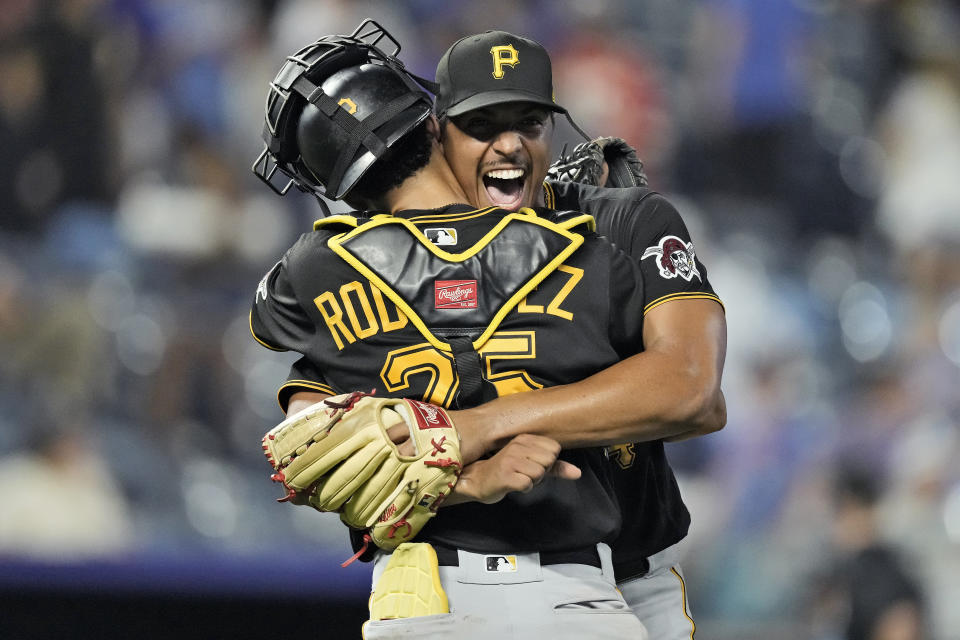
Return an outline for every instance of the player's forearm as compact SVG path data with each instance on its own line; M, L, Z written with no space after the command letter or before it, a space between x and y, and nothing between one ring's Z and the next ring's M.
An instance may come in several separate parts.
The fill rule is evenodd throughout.
M726 425L727 417L725 397L722 391L718 396L714 409L704 420L689 431L679 433L673 436L665 437L664 440L668 442L677 442L712 433L719 431Z
M635 442L674 437L699 431L708 432L718 430L726 419L717 412L717 405L722 402L718 380L703 372L670 370L676 364L655 354L642 353L577 383L499 398L476 408L453 413L453 418L463 432L472 433L486 431L486 449L494 448L514 435L528 433L548 436L560 442L565 448Z
M298 391L291 396L289 403L287 407L286 415L291 416L303 409L304 409L331 396L325 393L309 391Z
M579 382L500 398L476 408L454 413L453 417L464 436L464 450L469 454L495 449L512 436L522 433L545 435L558 441L566 448L665 439L680 439L718 430L726 423L726 409L720 385L726 346L726 327L721 307L712 301L695 300L668 303L648 314L644 334L647 349Z

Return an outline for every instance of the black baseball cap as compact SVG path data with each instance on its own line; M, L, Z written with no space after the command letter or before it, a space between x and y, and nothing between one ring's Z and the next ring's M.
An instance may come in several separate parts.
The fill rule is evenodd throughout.
M454 116L479 108L509 102L530 102L566 115L567 110L556 104L553 91L551 62L548 53L538 42L503 31L488 31L483 33L464 37L453 44L442 57L436 70L436 81L439 86L435 106L438 116Z

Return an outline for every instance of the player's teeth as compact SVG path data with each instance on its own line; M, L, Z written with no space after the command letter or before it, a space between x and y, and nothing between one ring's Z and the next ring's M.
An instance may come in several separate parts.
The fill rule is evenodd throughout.
M504 180L521 178L524 174L523 169L504 169L500 170L493 170L486 173L487 177Z

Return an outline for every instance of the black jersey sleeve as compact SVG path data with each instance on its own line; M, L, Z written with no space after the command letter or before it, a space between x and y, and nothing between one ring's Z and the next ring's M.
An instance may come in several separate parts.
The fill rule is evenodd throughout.
M258 284L253 305L250 314L250 330L256 341L267 348L278 351L294 351L304 355L292 365L287 378L278 390L278 402L282 410L286 412L292 395L300 391L316 391L333 395L340 393L329 381L310 354L315 354L318 328L317 321L304 306L312 303L310 292L298 294L296 283L312 279L310 274L323 273L323 265L317 261L316 245L323 240L315 232L303 236L270 270Z
M642 338L644 313L649 302L639 265L627 254L614 246L609 246L610 253L609 294L610 303L617 311L609 314L610 327L609 332L611 342L621 358L631 356L643 350L643 342Z
M708 279L706 267L698 257L696 247L684 222L676 208L660 194L654 193L643 200L645 214L631 219L631 254L639 263L646 282L647 296L646 312L667 301L684 298L702 298L720 301ZM646 224L639 224L644 219Z
M292 364L286 379L278 390L277 395L278 402L282 410L286 413L291 399L294 394L304 391L317 392L332 395L337 395L342 392L334 386L328 383L322 371L305 355Z
M559 208L579 210L591 215L596 219L598 233L623 250L639 263L647 283L648 311L658 304L678 298L706 298L720 301L708 279L706 268L698 257L696 247L679 212L664 196L645 187L621 188L603 188L569 182L547 182L544 186L547 205Z
M264 276L258 285L250 315L250 330L257 342L270 349L278 351L296 351L302 353L308 352L310 343L315 331L315 324L303 308L295 293L288 266L292 249Z

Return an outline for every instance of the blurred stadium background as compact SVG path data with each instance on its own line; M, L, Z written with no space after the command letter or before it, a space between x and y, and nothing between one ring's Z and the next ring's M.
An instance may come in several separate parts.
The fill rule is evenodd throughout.
M369 566L338 567L350 553L337 519L279 504L259 448L260 435L282 417L273 394L293 358L259 348L247 334L247 311L258 279L318 214L316 203L299 193L280 200L255 179L249 168L259 151L265 90L284 56L325 33L349 33L365 17L374 17L400 38L408 67L429 78L442 51L461 35L499 27L541 40L554 57L557 97L590 133L621 135L640 150L654 186L679 206L728 313L729 352L724 381L730 420L722 433L667 448L694 516L684 561L699 640L841 638L849 594L917 594L928 638L960 639L960 239L960 3L953 0L409 0L2 0L0 33L0 636L5 638L248 637L274 632L357 638L366 600ZM890 549L904 571L872 574L850 570L858 551L879 546ZM867 506L850 516L847 487Z

